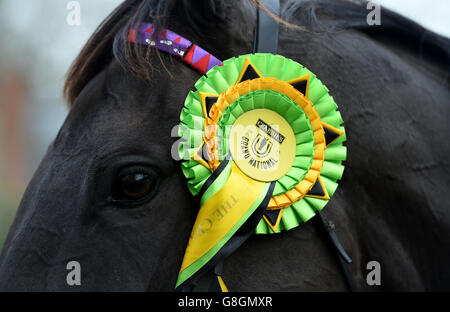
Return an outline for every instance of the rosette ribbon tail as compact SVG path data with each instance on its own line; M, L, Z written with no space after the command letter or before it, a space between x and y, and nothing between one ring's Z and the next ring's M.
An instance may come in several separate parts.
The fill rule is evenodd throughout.
M229 155L219 166L208 179L203 186L200 193L200 209L192 230L175 287L177 291L228 291L220 275L224 259L230 255L253 234L267 207L275 186L275 182L263 182L252 179L243 173Z

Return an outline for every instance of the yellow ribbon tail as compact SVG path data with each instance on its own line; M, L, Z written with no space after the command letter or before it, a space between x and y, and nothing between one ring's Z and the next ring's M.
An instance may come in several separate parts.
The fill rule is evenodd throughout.
M244 174L230 157L222 162L218 169L221 173L210 176L211 180L204 183L208 185L201 198L201 206L192 230L183 260L177 282L176 287L191 285L206 271L211 270L226 257L239 247L253 232L269 202L275 183L257 181ZM221 290L227 289L221 277L217 274L217 278Z

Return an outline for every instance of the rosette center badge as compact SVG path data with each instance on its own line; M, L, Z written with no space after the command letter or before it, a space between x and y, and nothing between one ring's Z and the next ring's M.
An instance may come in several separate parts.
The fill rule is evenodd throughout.
M233 159L238 167L247 175L255 180L268 182L277 180L286 174L289 170L294 162L296 149L294 132L285 119L275 112L267 109L257 109L247 112L240 116L235 122L232 128L229 140L230 151Z

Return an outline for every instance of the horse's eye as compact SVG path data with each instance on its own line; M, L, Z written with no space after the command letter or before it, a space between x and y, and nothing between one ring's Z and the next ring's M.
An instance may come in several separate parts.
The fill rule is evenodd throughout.
M155 185L155 178L149 174L139 172L125 174L119 177L114 186L113 193L113 198L116 200L128 200L133 201L141 199L145 197L154 191Z

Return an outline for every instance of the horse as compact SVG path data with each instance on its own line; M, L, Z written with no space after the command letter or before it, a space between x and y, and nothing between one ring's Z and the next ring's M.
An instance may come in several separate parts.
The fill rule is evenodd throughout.
M182 35L222 60L251 52L258 0L224 1L126 0L103 21L84 47L70 69L65 88L70 108L68 115L26 189L0 256L0 291L172 291L200 201L189 194L179 162L171 158L172 129L178 122L184 99L200 75L171 56L127 42L127 32L134 23L150 22ZM340 108L346 126L348 157L341 184L325 210L334 222L342 243L353 259L350 270L360 291L425 291L450 289L449 250L450 212L448 208L450 180L450 144L448 138L450 109L448 81L450 41L399 15L381 8L381 25L367 25L367 5L348 1L286 1L281 1L279 54L301 63L317 75L328 88ZM231 291L346 291L347 287L334 253L314 219L292 230L275 235L254 235L225 261L222 275ZM81 269L81 285L69 285L67 263L77 260ZM368 283L371 260L380 263L380 284ZM136 179L136 173L144 180L138 188L126 183L127 179Z

